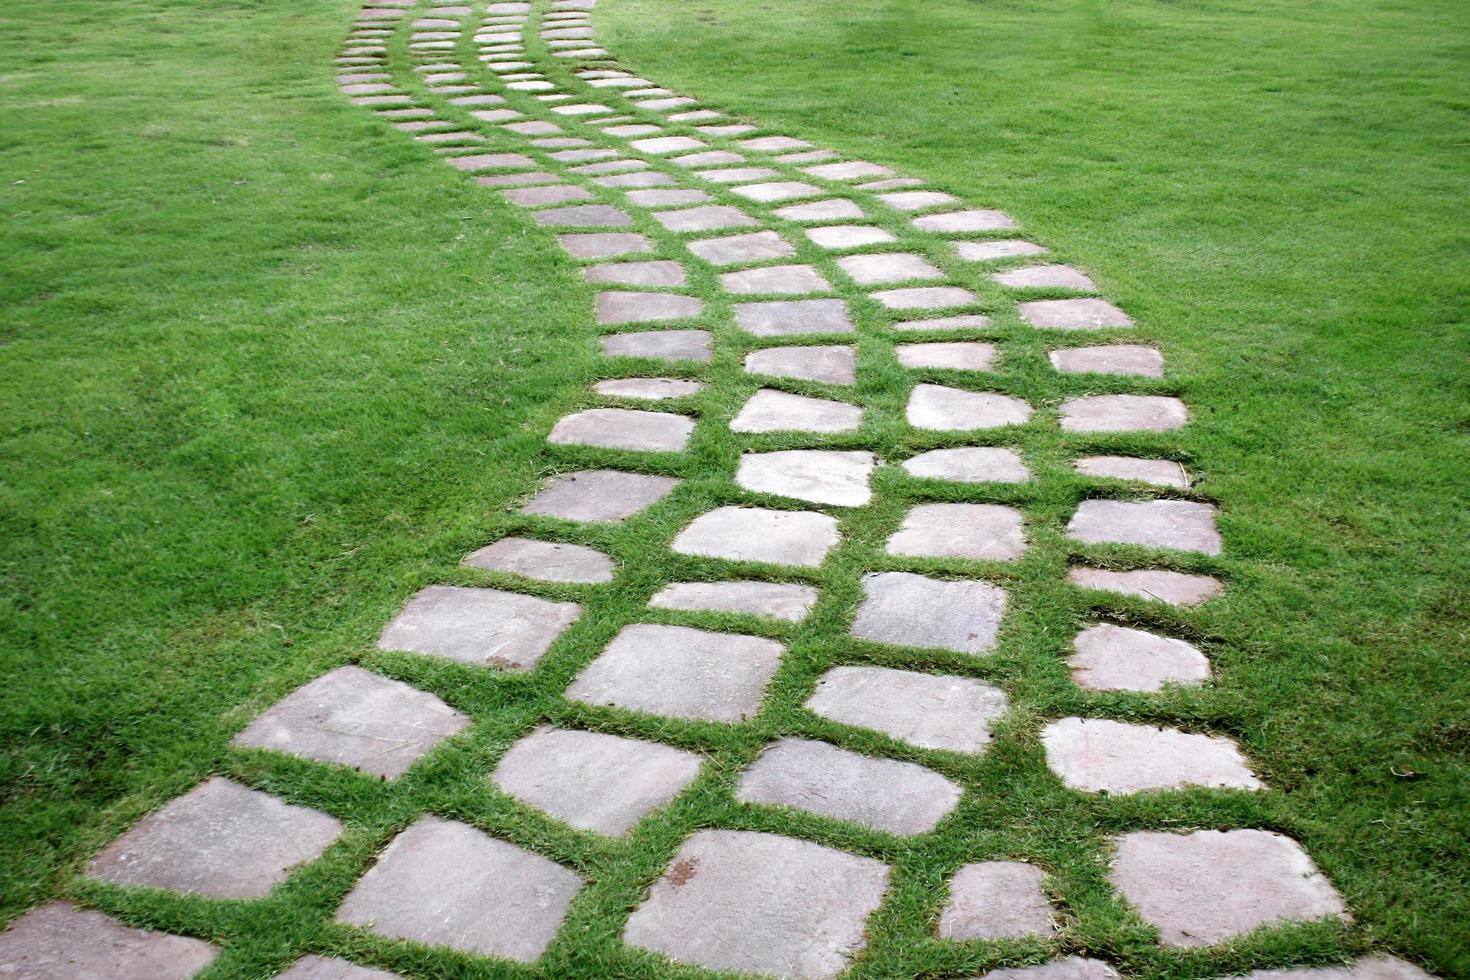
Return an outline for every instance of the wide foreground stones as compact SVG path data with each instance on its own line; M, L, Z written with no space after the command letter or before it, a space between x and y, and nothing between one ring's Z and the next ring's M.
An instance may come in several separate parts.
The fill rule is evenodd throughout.
M743 614L791 622L800 622L809 614L817 599L818 591L814 587L793 583L776 583L755 581L673 582L651 597L649 604L651 608Z
M603 583L613 580L614 563L608 556L593 548L572 544L542 541L517 537L507 537L467 555L462 564L471 567L517 574L542 581L586 584Z
M941 649L964 653L982 653L994 646L1007 598L1005 591L987 582L971 580L942 580L909 573L887 572L867 574L863 580L865 596L849 633L856 638L894 645Z
M592 387L598 394L608 397L632 399L644 401L657 401L689 397L703 390L703 383L693 380L673 378L620 378L596 382Z
M1075 653L1069 660L1074 682L1084 689L1101 691L1126 690L1152 693L1160 690L1167 684L1193 685L1202 683L1210 677L1210 662L1199 650L1184 641L1155 635L1141 630L1108 624L1098 624L1081 631L1074 640Z
M382 633L377 643L380 649L412 652L475 664L519 670L531 670L555 640L582 612L580 605L491 589L431 585L415 595Z
M929 384L920 384L912 391L906 410L907 420L916 428L931 431L968 431L1023 424L1029 419L1032 409L1026 402L1013 397L991 392L976 392Z
M662 878L653 884L647 901L629 918L623 940L631 946L658 952L676 961L709 969L820 979L838 976L864 944L867 918L880 904L891 870L880 862L812 843L770 834L707 829L694 834L681 848Z
M1051 961L1037 966L999 969L985 974L985 980L1119 980L1120 973L1104 961L1073 956Z
M1223 584L1213 577L1153 569L1129 571L1114 571L1084 567L1073 567L1068 574L1069 581L1076 586L1113 592L1129 596L1160 601L1173 605L1189 607L1200 604L1223 591Z
M215 958L219 950L203 940L129 927L99 912L80 909L68 902L54 902L25 913L0 935L0 976L22 980L183 980L205 969Z
M823 346L794 346L770 348L754 351L747 355L744 365L745 372L775 377L815 381L839 385L852 385L856 378L856 354L853 347L840 345Z
M425 815L394 839L346 898L336 917L339 922L362 926L384 936L524 962L538 959L554 937L571 901L584 885L579 875L546 858L487 835L469 825Z
M1014 450L988 447L960 447L934 450L914 456L902 464L905 471L915 477L966 483L1001 482L1006 483L1023 483L1030 479L1031 473Z
M1051 908L1042 890L1043 871L1033 865L1012 861L993 861L965 865L957 871L950 884L948 900L941 914L938 930L940 938L963 941L1020 938L1033 935L1050 935L1055 929Z
M328 958L313 954L309 954L300 958L289 968L278 976L277 980L400 980L399 975L380 970L363 967L342 959Z
M1168 945L1201 946L1221 942L1269 924L1330 918L1347 919L1346 909L1337 892L1298 843L1277 833L1258 830L1202 830L1184 834L1146 831L1125 834L1116 840L1117 851L1109 881L1145 920L1159 929L1161 942Z
M1117 543L1218 555L1222 549L1221 537L1215 525L1215 508L1211 505L1192 501L1162 500L1135 502L1107 500L1087 500L1082 502L1067 527L1068 535L1076 540L1092 543Z
M802 567L818 567L839 538L836 520L825 515L806 512L780 511L757 508L722 507L696 518L672 543L671 549L677 553L739 561L755 561Z
M1264 785L1252 774L1237 746L1225 737L1185 733L1174 729L1125 723L1104 719L1071 718L1056 720L1044 729L1041 739L1049 766L1068 788L1089 792L1106 792L1117 795L1150 790L1180 789L1192 786L1257 790Z
M998 505L937 503L916 505L906 516L900 529L888 539L886 549L889 554L904 556L985 560L1015 560L1025 552L1021 513L1012 508Z
M748 490L837 506L864 506L872 497L869 481L875 466L873 453L864 451L793 450L767 453L748 453L742 456L736 475L736 483Z
M854 431L861 425L863 410L858 406L834 400L814 398L771 389L761 389L750 398L729 425L732 432L797 432L840 433Z
M1380 954L1367 957L1345 966L1307 967L1272 970L1258 970L1244 976L1241 980L1435 980L1432 976L1418 967L1392 956Z
M586 410L569 415L558 421L548 436L548 441L554 444L585 445L603 448L655 452L679 452L685 449L695 425L694 420L677 414L625 409L606 408Z
M620 522L650 507L668 495L680 481L675 478L608 470L592 470L571 473L553 478L545 489L530 501L524 509L527 513L585 522Z
M812 696L804 703L807 709L827 719L851 726L876 730L916 747L974 754L983 753L990 740L990 725L1008 710L1008 699L1002 690L975 679L920 673L879 667L843 666L834 668L820 678Z

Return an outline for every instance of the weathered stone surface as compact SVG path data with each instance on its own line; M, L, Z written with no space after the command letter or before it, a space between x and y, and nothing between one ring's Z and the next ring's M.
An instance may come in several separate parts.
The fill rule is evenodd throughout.
M692 137L676 135L637 139L630 142L629 146L640 152L658 155L662 155L682 151L702 148L708 145L701 140Z
M431 694L349 664L316 678L272 706L232 740L232 745L268 749L322 762L349 766L386 778L397 778L443 740L467 727L470 720Z
M1189 833L1143 831L1125 834L1116 840L1117 852L1109 881L1147 922L1159 928L1162 943L1177 946L1203 946L1224 941L1269 924L1348 917L1340 896L1298 843L1280 834L1258 830L1202 830Z
M199 939L129 927L99 912L83 910L67 902L53 902L34 909L19 917L0 936L0 976L17 980L184 980L206 969L218 954L216 946Z
M671 583L650 598L649 606L653 608L687 611L701 611L745 614L789 622L798 622L806 618L817 600L818 592L814 587L792 583L776 583L752 581Z
M1100 691L1126 690L1150 693L1160 691L1166 684L1197 685L1209 680L1211 671L1209 661L1197 648L1181 640L1164 637L1136 629L1107 624L1097 624L1081 631L1074 640L1075 652L1069 660L1073 680L1084 689Z
M1078 587L1113 592L1129 596L1160 601L1173 605L1186 607L1198 605L1223 592L1223 584L1211 576L1194 575L1163 570L1112 571L1085 567L1073 567L1068 574L1069 581Z
M1047 962L1037 966L994 970L984 975L985 980L1120 980L1120 974L1107 963L1097 960L1073 956Z
M604 583L612 580L615 566L611 558L596 549L574 544L542 541L518 537L507 537L465 556L462 564L471 567L512 573L543 581L567 583Z
M730 423L730 430L736 432L782 432L793 431L827 433L838 433L854 431L861 425L863 412L860 407L843 402L798 395L772 389L761 389L749 399Z
M1105 345L1101 346L1052 350L1048 356L1054 368L1060 372L1072 374L1090 373L1152 377L1162 377L1164 373L1163 355L1157 349L1140 345Z
M1177 398L1162 396L1114 395L1100 395L1069 399L1063 402L1060 409L1060 428L1067 432L1097 432L1170 431L1183 427L1189 420L1188 410L1182 401Z
M399 975L380 970L363 967L345 960L309 954L300 958L289 968L278 976L275 980L400 980Z
M1041 264L998 272L992 275L992 279L1001 285L1012 288L1068 289L1086 291L1096 291L1096 286L1086 274L1070 266L1059 264Z
M794 346L771 348L754 351L747 355L744 365L745 373L766 375L773 377L809 380L839 385L852 385L856 379L856 355L853 347L839 345L823 346Z
M611 263L583 268L583 277L591 283L654 286L683 286L687 280L684 267L675 261L659 260L657 261L625 262Z
M767 301L735 304L736 323L742 330L755 336L770 337L833 333L838 334L852 333L855 328L848 315L846 303L839 299L810 299L802 300Z
M513 153L488 153L446 158L447 162L457 169L465 171L475 171L489 169L529 169L536 166L535 161L525 155Z
M875 253L841 257L836 260L836 264L859 285L870 285L905 281L942 279L944 274L920 255L909 253Z
M542 726L513 745L490 776L497 788L577 828L612 836L623 836L652 811L674 800L698 775L701 759L695 754L660 744L596 732L565 730Z
M765 180L779 176L779 171L766 167L742 167L713 169L701 171L698 175L700 179L710 182L724 184L732 184Z
M522 186L538 184L558 183L562 178L550 173L537 171L535 172L515 173L485 176L479 176L475 178L476 183L483 187L492 188ZM565 238L597 237L591 236L570 235L558 237ZM642 236L629 235L606 237L642 238Z
M1016 221L998 210L974 209L940 214L926 215L913 220L913 225L920 230L932 232L957 234L1011 229L1016 227Z
M585 883L577 874L546 858L487 835L469 825L425 815L396 837L347 896L336 916L338 922L366 927L379 935L523 962L538 960L553 939L569 905Z
M720 274L721 286L728 292L739 295L760 294L798 294L831 291L831 286L825 277L810 265L768 266Z
M898 210L908 212L919 211L941 206L959 203L959 199L949 193L934 191L900 191L877 194L878 199L889 206Z
M1014 450L988 447L959 447L934 450L914 456L901 465L909 474L916 477L967 483L999 482L1006 483L1023 483L1031 478L1031 473Z
M625 138L650 135L656 133L661 133L665 131L663 127L654 124L632 123L604 127L602 131L616 137ZM629 80L619 79L611 79L607 80L601 80L601 84L619 83ZM589 84L597 85L600 81L595 81Z
M1172 460L1109 456L1095 456L1076 459L1074 469L1082 475L1104 478L1137 481L1165 487L1188 488L1190 484L1189 476L1182 465Z
M551 111L561 115L574 116L584 116L609 114L613 111L606 105L583 103L552 105Z
M706 192L701 190L688 188L655 188L629 191L627 195L629 201L638 206L651 208L677 206L708 202L714 199ZM651 174L649 176L665 176Z
M920 369L937 369L971 371L991 371L996 349L993 344L976 342L939 342L931 343L897 345L895 351L900 365L907 368Z
M906 411L908 422L916 428L931 431L967 431L1023 424L1029 419L1032 409L1025 401L996 393L968 391L929 384L919 384L911 394Z
M718 558L735 561L751 561L803 567L818 567L839 539L837 521L825 515L806 512L780 511L759 508L721 507L696 518L672 543L671 548L675 553Z
M709 125L696 127L697 131L709 136L722 137L741 135L754 131L757 127L749 124L730 124L726 125ZM676 119L675 115L670 117L671 120Z
M805 233L810 240L819 246L831 250L839 250L891 242L897 240L893 234L881 228L862 225L832 225L806 229Z
M695 153L673 158L673 162L686 167L693 168L744 162L745 158L738 154L723 150L715 150Z
M742 456L735 478L738 485L748 490L818 503L839 506L863 506L871 500L870 478L875 466L874 454L864 451L793 450L763 453L747 453Z
M634 159L617 159L581 164L568 168L570 173L584 175L624 174L631 172L647 170L650 165L645 161Z
M886 308L894 310L937 309L948 307L970 305L978 302L978 297L970 291L959 287L946 286L942 287L916 287L882 290L869 295Z
M1257 970L1236 980L1436 980L1433 976L1414 965L1389 955L1378 954L1360 959L1347 966L1304 967L1274 970Z
M641 108L652 111L666 112L673 109L696 104L697 100L687 97L672 97L668 98L650 99L635 103Z
M593 195L584 188L575 185L559 184L514 188L503 191L503 196L512 203L525 207L542 207L548 205L590 199Z
M942 580L903 572L884 572L865 575L863 581L865 597L849 632L853 637L893 645L940 649L972 654L984 652L994 647L1007 599L1005 590L986 582L971 580Z
M673 378L627 378L606 380L595 383L593 387L597 393L609 397L656 401L689 397L703 390L703 384L697 381Z
M701 259L716 265L744 264L794 256L796 249L772 230L712 239L697 240L687 243L688 249Z
M934 503L916 505L906 516L900 529L887 540L886 551L890 554L904 556L985 560L1016 560L1026 551L1021 514L1013 508L989 504Z
M341 835L341 823L325 813L294 805L220 777L213 777L138 822L91 861L85 874L91 878L123 886L151 887L221 899L264 898L299 865L318 858Z
M758 225L758 221L733 207L718 205L707 205L698 207L656 212L653 217L667 229L676 232L697 232Z
M1043 871L1034 865L1013 861L991 861L965 865L957 871L950 883L948 900L941 914L938 930L939 938L962 941L1049 936L1054 930L1053 911L1042 890Z
M808 842L770 834L727 830L701 830L689 838L676 854L664 876L651 887L648 900L630 916L622 938L630 946L663 954L678 962L711 969L820 980L837 977L865 944L866 920L879 905L888 885L890 869L880 862Z
M621 155L616 151L606 148L586 148L584 149L567 149L547 154L550 158L562 163L579 163L587 161L615 158Z
M962 260L976 262L988 262L1007 258L1043 254L1048 250L1034 243L1020 239L978 241L961 241L953 243L955 254Z
M648 358L671 361L708 362L712 357L712 335L706 330L665 330L611 335L599 338L603 353L608 356Z
M744 150L759 152L779 152L810 149L812 144L802 140L780 135L745 139L737 144Z
M632 224L632 218L625 212L610 205L592 204L542 210L536 212L533 216L537 223L548 226L584 228L597 227L625 227Z
M975 679L865 666L840 666L822 675L804 707L820 716L839 723L878 731L916 747L974 754L983 753L990 741L990 724L1007 712L1009 705L1004 691Z
M605 448L655 452L679 452L685 449L695 425L694 420L678 414L614 408L586 410L569 415L558 421L548 436L548 441L554 444L585 445Z
M558 236L558 241L569 254L576 258L593 259L608 258L633 253L653 251L653 243L644 235L633 233L593 233L591 234L570 234Z
M1094 793L1105 792L1116 795L1155 790L1182 789L1192 786L1257 790L1265 785L1253 775L1236 745L1228 738L1182 732L1175 729L1124 723L1106 719L1069 717L1047 725L1041 737L1048 765L1068 788Z
M803 168L803 172L822 179L838 181L852 181L868 177L879 177L891 175L894 171L887 167L865 161L848 161Z
M762 203L772 203L820 195L824 191L813 185L798 181L772 181L732 187L730 192L747 199Z
M778 668L784 647L772 640L740 634L718 633L678 626L637 624L623 628L604 651L577 676L565 693L569 699L595 705L605 705L677 718L734 723L757 715L767 684Z
M380 649L412 652L469 663L518 670L531 670L561 633L582 614L580 604L555 602L536 597L492 589L435 585L424 588L414 596L384 630L377 643Z
M1123 311L1107 301L1093 298L1043 300L1021 303L1018 307L1021 318L1030 325L1042 329L1069 330L1082 330L1131 327L1134 322Z
M860 218L864 216L862 209L855 203L846 199L830 199L787 206L778 209L774 212L777 217L794 222L817 222Z
M891 325L893 330L903 332L923 332L965 330L982 330L990 327L990 318L982 314L965 314L959 315L899 321Z
M1216 509L1211 505L1192 501L1160 500L1135 502L1108 500L1084 500L1068 524L1068 535L1076 540L1092 543L1121 543L1156 548L1190 551L1216 555L1222 551L1221 538L1215 524Z

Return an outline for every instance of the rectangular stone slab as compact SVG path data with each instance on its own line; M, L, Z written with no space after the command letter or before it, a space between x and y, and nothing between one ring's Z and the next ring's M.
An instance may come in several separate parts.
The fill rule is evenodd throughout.
M219 953L217 948L204 940L130 927L99 912L81 909L69 902L54 902L35 908L13 921L0 936L0 975L12 980L185 980L205 970Z
M986 652L994 646L1007 601L1006 591L988 582L972 580L941 580L900 571L866 574L863 579L865 597L849 632L856 638L893 645L940 649L973 654Z
M582 607L576 603L554 602L536 597L492 589L435 585L420 590L385 629L377 641L379 649L412 652L474 664L517 670L531 670L561 633L581 615Z
M839 666L822 675L804 707L821 717L847 725L875 730L917 747L978 755L985 751L990 741L990 725L1009 710L1008 698L1002 690L975 679L866 666Z

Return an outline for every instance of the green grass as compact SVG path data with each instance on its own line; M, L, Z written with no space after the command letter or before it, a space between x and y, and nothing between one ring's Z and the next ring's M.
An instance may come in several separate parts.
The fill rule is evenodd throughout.
M795 833L894 863L897 885L874 920L861 976L959 976L1076 950L1108 958L1140 977L1209 976L1389 948L1445 976L1470 976L1470 682L1465 679L1465 244L1465 15L1453 4L880 3L609 0L597 16L610 47L648 77L786 132L876 160L1018 217L1030 235L1090 272L1166 352L1171 377L1146 389L1185 397L1196 420L1180 437L1084 440L1056 432L1054 406L1067 393L1145 388L1058 377L1044 366L1046 338L1020 327L1003 295L974 270L958 270L995 316L1003 374L973 385L1023 396L1041 409L1032 424L984 441L1020 446L1040 479L1025 487L958 490L879 476L875 506L841 516L846 543L819 573L743 572L823 585L818 611L798 628L643 610L648 595L670 579L725 577L728 565L670 555L667 542L694 514L741 498L729 480L740 450L802 444L792 437L733 437L722 425L758 385L739 372L743 338L708 270L694 276L721 344L705 393L681 406L703 420L685 458L546 448L542 437L597 375L590 291L545 232L337 94L328 69L353 6L66 1L39 15L8 9L0 124L7 169L0 336L0 553L6 585L0 632L9 693L0 717L0 887L6 915L66 894L134 921L222 941L216 976L267 976L310 949L422 976L683 976L617 941L625 915L691 829L718 825ZM591 880L542 966L529 970L386 942L329 923L338 901L393 833L427 810L467 821L575 867ZM1282 929L1206 952L1162 952L1104 884L1104 837L1127 828L1259 825L1299 838L1354 908L1357 925ZM107 888L74 877L96 847L213 771L344 817L349 835L265 902L239 904ZM1115 447L1173 452L1222 508L1226 557L1170 562L1226 578L1226 597L1187 614L1069 591L1061 579L1072 555L1128 566L1144 552L1071 545L1059 530L1089 486L1068 474L1077 450ZM225 745L250 717L307 679L350 659L437 693L479 722L395 784ZM789 649L760 719L732 729L568 704L558 692L621 626L632 621L684 622L780 637ZM484 777L511 741L544 719L663 739L711 758L691 793L619 842L574 832L491 790ZM779 734L803 734L933 767L971 790L937 834L912 841L731 801L737 773ZM1273 787L1268 795L1198 792L1112 799L1066 793L1045 771L1035 734L1062 712L1152 719L1235 735ZM1004 684L1016 707L984 759L929 752L818 720L798 707L822 670L853 661L962 673ZM586 603L587 613L528 677L373 651L373 636L412 590L429 582L490 583ZM983 661L846 640L862 571L889 566L986 575L1014 592L999 650ZM1002 855L1038 861L1069 918L1059 943L942 944L929 937L947 877L959 864ZM1156 697L1081 694L1067 682L1062 656L1077 625L1100 613L1192 638L1215 660L1217 686ZM921 499L986 500L1023 506L1033 548L1020 563L898 562L879 550L910 504ZM574 527L509 511L544 472L612 462L687 478L668 503L618 528ZM509 530L593 544L621 560L611 588L549 587L456 567L459 556ZM910 378L892 363L884 318L846 291L858 314L863 431L831 444L870 447L886 460L967 439L915 435L900 420Z

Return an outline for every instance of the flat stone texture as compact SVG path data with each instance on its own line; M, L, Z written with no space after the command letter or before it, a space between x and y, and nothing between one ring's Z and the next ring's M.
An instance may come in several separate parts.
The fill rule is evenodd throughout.
M1069 581L1076 586L1165 602L1172 605L1188 607L1198 605L1223 592L1223 584L1212 576L1195 575L1162 570L1113 571L1083 567L1073 567L1068 574Z
M1069 659L1073 681L1084 689L1100 691L1128 690L1150 693L1160 691L1166 684L1197 685L1209 680L1211 672L1210 662L1197 648L1181 640L1160 636L1141 630L1109 624L1098 624L1082 630L1074 640L1074 653Z
M733 187L730 192L753 201L764 203L772 203L819 195L825 192L821 189L808 183L797 181L772 181Z
M708 144L700 140L692 137L675 135L633 140L629 145L634 149L640 152L658 155L703 148Z
M379 649L411 652L469 663L515 670L531 670L563 631L581 615L582 607L577 603L554 602L536 597L492 589L436 585L424 588L414 596L384 630L377 643Z
M806 229L805 233L811 241L821 247L831 250L845 249L892 242L896 240L893 234L881 228L859 225L833 225Z
M991 371L997 348L993 344L977 342L937 342L935 343L907 344L898 345L895 350L900 366L913 369L937 369L971 371Z
M968 290L959 287L945 286L917 287L883 290L870 294L871 298L890 310L936 309L948 307L970 305L978 302L978 297Z
M594 392L604 396L652 401L675 399L692 396L703 390L703 384L697 381L673 378L626 378L600 381L593 385Z
M855 328L848 315L846 303L838 298L740 303L735 305L736 324L744 331L758 337L773 337L828 333L841 334L852 333Z
M1031 479L1031 473L1014 450L988 447L960 447L933 450L914 456L901 465L913 477L968 483L1000 482L1005 483L1022 483Z
M679 362L684 361L702 363L710 361L712 357L712 336L708 331L698 330L663 331L627 333L602 337L600 343L603 353L608 356L635 357Z
M680 626L637 624L623 628L605 649L574 680L565 693L570 700L597 705L606 705L670 717L717 722L737 723L758 714L766 685L778 668L784 648L776 641L741 634L712 632Z
M540 224L549 226L582 228L605 227L625 227L632 224L632 219L627 213L611 205L593 204L548 209L535 212L533 217Z
M953 243L954 251L962 261L985 262L1008 258L1044 254L1048 250L1037 244L1020 239L976 242L962 241Z
M589 234L571 234L558 236L558 241L569 254L576 258L588 259L607 258L633 253L653 251L653 243L644 235L633 233L591 233Z
M870 479L875 467L874 454L864 451L807 450L743 454L736 475L736 483L749 491L773 494L820 504L853 507L866 505L871 499Z
M732 294L796 294L831 291L831 286L825 277L810 265L789 265L785 266L770 266L720 274L721 287Z
M1002 588L980 580L942 580L904 572L867 573L863 579L865 598L849 631L853 637L893 645L947 650L975 654L993 649L1008 597Z
M813 843L771 834L728 830L697 831L682 846L665 873L650 889L649 898L630 916L622 937L628 945L662 954L678 962L711 969L818 980L836 977L865 945L866 920L879 905L889 883L890 869L880 862Z
M1225 737L1186 733L1173 729L1101 719L1070 717L1053 722L1044 728L1041 739L1049 766L1068 788L1094 793L1103 792L1116 795L1156 790L1183 789L1193 786L1255 790L1265 787L1251 772L1236 744Z
M878 199L889 206L901 211L910 212L959 203L959 199L948 193L936 191L919 191L901 191L877 194Z
M1120 974L1106 962L1073 956L1047 962L1038 966L1000 969L984 974L985 980L1119 980Z
M696 297L667 293L604 291L598 293L596 298L597 322L606 325L662 321L695 317L703 311L703 301Z
M829 199L782 207L774 212L777 217L794 222L830 221L864 217L864 211L855 203L846 199Z
M276 980L400 980L399 975L380 970L363 967L345 960L324 957L313 954L309 954L300 958L288 969L277 976Z
M129 927L101 913L79 908L67 902L54 902L32 910L15 920L0 936L0 976L14 980L186 980L203 970L217 957L218 949L204 940Z
M995 273L992 278L1001 285L1012 288L1039 288L1096 291L1096 286L1087 275L1072 267L1060 264L1043 264L1018 268Z
M728 506L716 509L698 517L674 539L670 549L677 553L736 561L753 561L800 567L818 567L839 539L836 519L821 514Z
M954 234L1012 229L1016 227L1016 222L1003 212L986 209L973 209L969 210L922 216L913 220L912 224L919 230L941 233L950 233Z
M523 510L528 513L584 522L620 522L659 502L671 492L680 481L675 478L606 470L589 470L566 474L553 478L545 489L535 496Z
M987 560L1016 560L1026 551L1020 512L1010 507L990 504L934 503L916 505L906 516L899 530L889 538L886 547L887 553L901 556Z
M535 161L526 155L511 153L493 153L489 154L477 154L447 158L447 162L455 168L467 171L487 169L528 169L536 166Z
M655 188L631 191L627 193L628 200L635 205L652 208L703 203L714 199L707 192L697 189L675 188Z
M893 330L901 332L919 332L965 330L982 330L990 327L990 317L982 314L965 314L941 317L907 320L896 322L891 325Z
M839 345L822 346L793 346L763 349L752 352L745 357L744 369L746 373L782 378L809 380L838 385L852 385L856 379L856 355L853 347Z
M683 266L676 262L667 260L612 263L584 268L583 277L590 283L650 286L683 286L687 278Z
M826 180L849 181L870 177L887 176L895 173L891 168L865 161L848 161L804 168L803 172Z
M701 259L716 265L730 265L757 262L794 256L796 249L772 230L712 239L696 240L687 243L688 249Z
M1020 303L1018 309L1022 319L1029 324L1040 329L1079 330L1132 327L1134 322L1123 311L1107 301L1093 298L1043 300Z
M773 169L765 167L748 167L743 167L712 169L701 171L698 176L705 181L723 184L732 184L760 180L779 176L779 172Z
M542 581L568 583L604 583L612 580L615 566L611 558L596 549L573 544L542 541L517 537L507 537L467 555L462 562L465 566L517 574Z
M975 679L866 666L839 666L829 671L818 680L815 691L803 706L819 716L846 725L875 730L916 747L981 755L990 741L990 725L1009 710L1008 698L1002 690Z
M298 866L317 858L341 835L341 822L324 813L294 805L220 777L213 777L138 822L91 861L85 874L91 878L123 886L151 887L221 899L264 898Z
M734 207L719 205L710 205L683 209L655 212L654 218L670 232L697 232L758 225L757 221Z
M950 883L947 902L941 914L938 930L939 938L961 941L1019 938L1030 936L1050 936L1055 929L1053 911L1042 890L1043 871L1025 862L992 861L965 865L957 871Z
M775 136L759 137L741 141L737 145L746 151L763 152L778 152L810 149L812 144L802 140L784 136Z
M466 727L470 720L431 694L349 664L310 681L268 709L232 740L231 745L268 749L322 762L350 766L388 779L399 777L440 742Z
M673 800L698 776L701 759L696 754L661 744L597 732L565 730L542 726L514 744L493 772L491 780L499 789L577 828L612 836L623 836L648 814Z
M1414 965L1384 953L1363 958L1347 966L1307 967L1272 970L1258 970L1246 975L1238 980L1434 980L1433 976Z
M1054 368L1059 372L1073 374L1089 373L1160 378L1164 373L1163 355L1156 349L1140 345L1103 345L1095 347L1072 348L1050 351L1049 358Z
M1166 396L1099 395L1068 399L1062 403L1060 425L1063 431L1078 432L1172 431L1184 426L1189 420L1188 409L1180 399Z
M537 207L574 201L590 199L593 195L584 188L575 185L557 184L539 186L514 188L502 192L504 197L512 203L527 207Z
M912 392L906 410L906 418L915 428L931 431L967 431L1023 424L1029 419L1032 409L1025 401L997 393L976 392L920 383Z
M810 612L818 598L818 590L810 586L792 583L775 583L752 581L671 583L650 598L649 606L653 608L687 611L721 612L751 615L788 622L801 622Z
M797 432L840 433L854 431L861 425L863 412L860 407L848 403L793 394L772 389L761 389L750 398L730 423L730 431L746 433L769 432Z
M603 176L592 177L591 182L599 186L613 188L643 188L666 187L674 185L678 182L672 175L654 171L636 171L634 172L614 173Z
M823 742L784 737L771 745L743 775L735 795L740 802L779 805L856 823L891 834L908 836L930 832L958 803L964 790L944 777L918 764L864 756Z
M1222 541L1216 526L1216 508L1212 505L1198 502L1174 500L1157 500L1136 502L1094 499L1083 501L1067 526L1068 535L1075 540L1091 543L1117 543L1218 555L1222 550Z
M1190 478L1181 464L1170 460L1111 456L1094 456L1076 459L1074 466L1077 473L1088 476L1144 482L1154 485L1184 489L1190 487Z
M487 835L469 825L425 815L396 837L385 849L374 866L358 881L337 912L336 921L366 928L379 935L522 962L536 961L554 938L570 903L585 883L577 874L546 858Z
M741 163L745 161L744 157L731 151L715 150L690 154L674 158L673 162L689 168L705 167L724 164Z
M1226 941L1268 924L1329 918L1349 919L1340 896L1298 843L1280 834L1258 830L1201 830L1186 834L1146 831L1125 834L1116 840L1116 857L1109 877L1111 883L1145 920L1159 929L1162 944L1195 947Z
M555 444L584 445L602 448L658 452L679 452L687 448L689 437L695 426L694 420L678 414L612 408L586 410L568 415L557 422L548 436L548 442Z
M908 253L878 253L840 257L835 262L858 285L874 285L912 280L941 279L945 276L943 272L919 255Z

